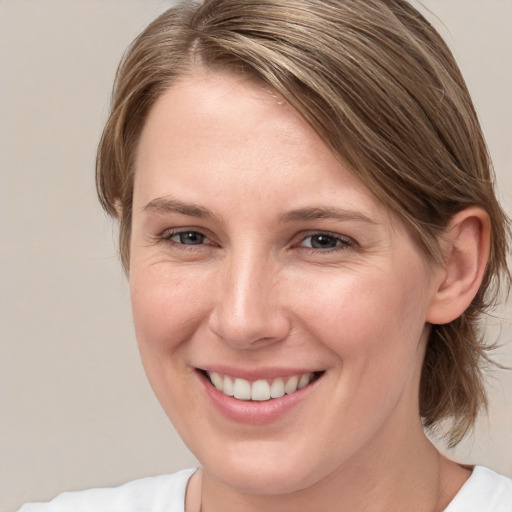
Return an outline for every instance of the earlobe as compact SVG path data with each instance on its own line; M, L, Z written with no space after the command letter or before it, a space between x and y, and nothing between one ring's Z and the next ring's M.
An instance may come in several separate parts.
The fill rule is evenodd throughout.
M445 254L444 265L439 269L437 282L427 316L427 321L432 324L446 324L460 316L468 307L478 291L483 278L489 255L490 239L490 226L488 214L481 208L477 207L471 207L460 212L453 217L446 229L443 242Z

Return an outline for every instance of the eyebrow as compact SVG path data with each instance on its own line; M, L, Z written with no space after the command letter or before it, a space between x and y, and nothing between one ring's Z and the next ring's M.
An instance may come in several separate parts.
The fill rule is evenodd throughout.
M279 218L280 222L306 221L322 219L331 219L343 221L358 221L376 225L377 223L369 217L361 212L334 207L327 207L317 206L292 210L283 214ZM213 219L217 217L209 210L201 206L190 203L186 203L176 199L167 197L160 197L152 200L145 205L143 210L158 213L176 213L192 217Z
M176 213L188 216L200 218L213 218L215 217L211 211L203 207L193 204L180 201L176 199L163 197L159 197L152 200L144 206L143 210L158 213Z
M375 225L379 224L366 215L361 212L357 211L334 207L311 207L293 210L285 213L280 217L280 222L301 221L305 221L323 219L331 219L343 221L359 221Z

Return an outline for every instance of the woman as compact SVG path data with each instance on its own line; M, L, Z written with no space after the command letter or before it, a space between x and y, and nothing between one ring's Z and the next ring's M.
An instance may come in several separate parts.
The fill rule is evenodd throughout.
M239 0L211 0L199 5L186 3L163 14L140 35L123 60L117 76L112 108L98 151L97 181L103 207L120 221L120 254L129 279L137 338L147 375L163 408L201 464L200 470L132 482L120 488L64 494L40 510L305 511L512 511L512 481L489 470L458 465L440 454L424 434L449 421L446 437L453 446L465 436L486 400L480 367L489 359L478 329L480 316L495 300L499 285L509 281L506 261L508 222L494 195L490 163L481 131L464 82L446 45L418 12L403 0Z

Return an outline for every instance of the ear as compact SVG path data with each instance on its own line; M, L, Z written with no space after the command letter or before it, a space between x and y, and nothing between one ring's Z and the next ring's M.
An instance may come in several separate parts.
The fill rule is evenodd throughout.
M460 316L468 307L478 291L481 284L489 256L490 238L490 224L488 214L480 207L471 207L460 212L453 217L447 227L441 243L444 253L444 263L436 273L436 282L433 296L428 312L427 321L432 324L446 324Z

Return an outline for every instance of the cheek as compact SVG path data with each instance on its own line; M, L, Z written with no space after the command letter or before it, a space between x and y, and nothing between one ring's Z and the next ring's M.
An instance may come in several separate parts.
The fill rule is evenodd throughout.
M426 303L426 295L418 284L422 281L413 277L405 283L403 279L394 279L395 272L387 272L367 274L358 272L334 275L328 280L313 279L301 286L309 291L309 301L300 305L306 327L319 340L344 361L358 361L362 365L373 363L378 367L383 367L382 361L392 362L392 366L397 366L415 353L425 325Z
M163 408L173 423L177 425L182 421L183 411L187 409L194 397L189 395L187 391L190 387L187 383L191 369L188 365L186 354L188 342L194 336L206 315L206 306L201 301L196 287L190 285L190 279L181 272L174 272L163 264L141 268L133 268L130 277L130 287L132 307L136 336L143 365L150 384Z
M136 335L142 354L147 356L148 351L160 354L172 353L182 342L190 337L204 315L205 306L198 291L199 283L182 272L174 272L170 269L165 269L163 265L156 265L144 268L140 270L134 269L130 276L130 287L132 307Z
M387 276L373 276L363 280L360 273L357 278L337 282L333 279L328 288L329 292L318 295L319 288L309 287L316 299L310 301L304 323L306 329L332 353L332 402L337 404L331 415L325 418L324 429L332 429L332 424L343 425L343 435L353 440L353 446L359 445L360 436L370 438L391 415L399 402L407 403L407 414L415 418L417 414L417 389L423 354L425 296L415 287L402 282L398 286Z

